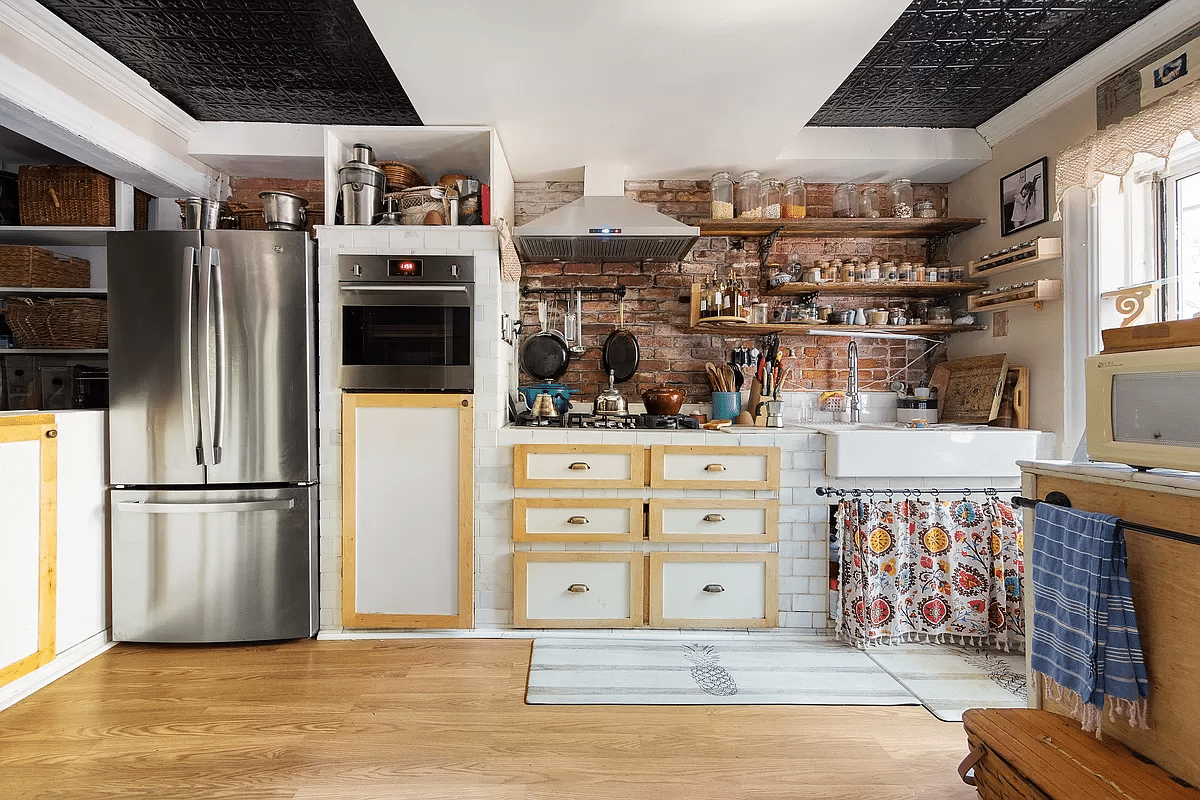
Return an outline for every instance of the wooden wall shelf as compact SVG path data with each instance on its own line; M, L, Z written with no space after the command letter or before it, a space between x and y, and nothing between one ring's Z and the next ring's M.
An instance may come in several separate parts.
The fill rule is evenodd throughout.
M984 274L996 274L1024 267L1035 263L1062 258L1062 239L1058 237L1038 237L1028 245L1007 253L1001 253L988 258L968 262L968 275L973 276Z
M769 296L798 296L810 294L883 297L892 296L921 297L961 294L987 288L988 283L984 281L926 282L904 281L872 281L856 282L831 282L815 283L797 282L787 283L769 289L764 293Z
M1062 281L1057 279L1042 279L1032 282L1033 286L1024 286L988 295L975 294L968 296L968 311L995 311L1017 306L1034 304L1040 307L1041 302L1049 300L1060 300L1062 296Z
M980 225L985 220L970 218L808 218L801 219L762 219L702 220L699 224L701 236L754 237L777 233L781 235L816 238L925 238L945 236L960 233Z
M845 332L849 335L869 336L873 332L924 335L942 335L967 331L986 330L985 326L977 325L837 325L810 323L729 324L725 323L706 323L700 322L688 328L689 333L748 337L772 333L784 335L806 335L812 330L818 329L827 333Z

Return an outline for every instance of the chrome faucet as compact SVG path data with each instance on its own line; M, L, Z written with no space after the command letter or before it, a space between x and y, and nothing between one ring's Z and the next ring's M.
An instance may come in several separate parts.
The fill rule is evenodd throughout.
M859 382L858 371L859 367L857 343L851 339L848 346L849 373L848 378L847 400L849 411L849 422L854 423L860 422L860 417L863 406L863 400L859 391Z

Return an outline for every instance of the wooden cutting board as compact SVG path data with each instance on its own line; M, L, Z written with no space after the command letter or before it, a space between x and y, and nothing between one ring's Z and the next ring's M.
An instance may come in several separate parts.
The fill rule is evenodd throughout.
M1008 361L1006 353L944 362L935 366L929 385L938 390L938 422L980 424L989 422L997 416L1008 368Z
M1200 345L1200 319L1194 318L1167 322L1101 330L1105 353L1160 349Z

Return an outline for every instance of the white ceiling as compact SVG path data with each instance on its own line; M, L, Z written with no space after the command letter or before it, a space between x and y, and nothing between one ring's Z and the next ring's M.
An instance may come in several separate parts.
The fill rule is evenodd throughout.
M896 141L896 129L840 129L803 130L811 117L908 5L908 0L611 0L608 2L453 0L428 4L425 0L355 0L425 125L488 125L496 128L516 180L579 179L583 165L615 162L626 166L627 179L692 179L720 170L762 169L767 175L803 174L808 180L884 179L905 175L918 180L946 181L965 173L990 157L984 140L974 131L920 131ZM842 131L843 133L813 134L812 130Z

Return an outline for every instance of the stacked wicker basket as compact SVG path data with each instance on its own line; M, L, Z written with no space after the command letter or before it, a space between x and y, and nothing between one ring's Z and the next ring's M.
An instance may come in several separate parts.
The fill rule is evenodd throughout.
M10 296L4 316L16 339L18 346L24 348L103 348L107 346L107 301L102 299L75 297ZM90 284L90 263L82 258L62 256L41 248L18 245L0 245L0 286L30 288L87 288Z

